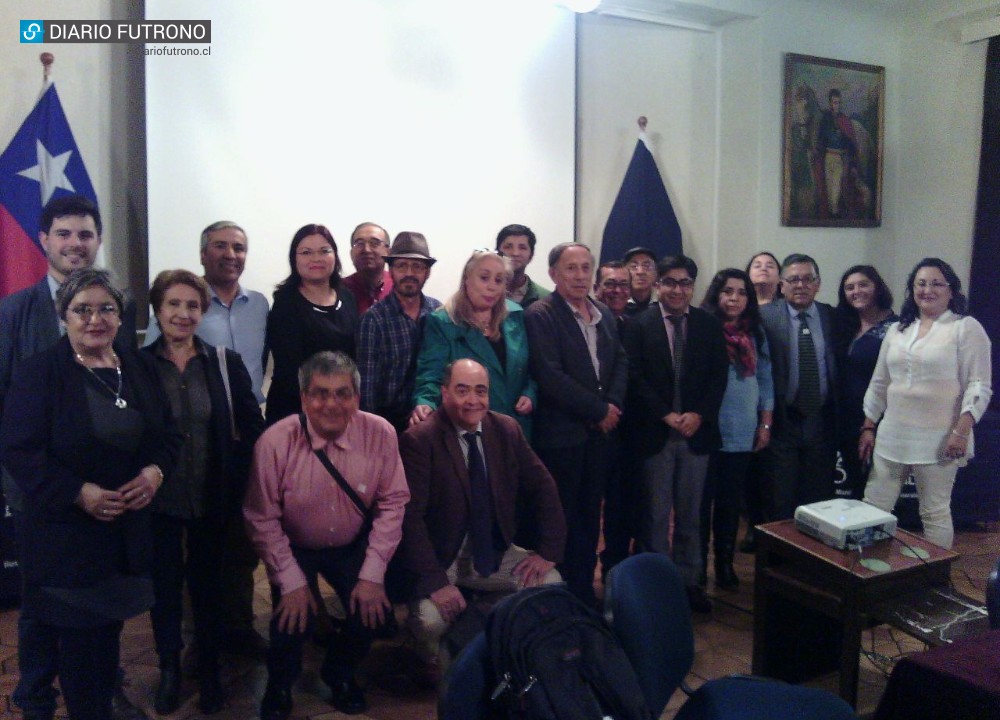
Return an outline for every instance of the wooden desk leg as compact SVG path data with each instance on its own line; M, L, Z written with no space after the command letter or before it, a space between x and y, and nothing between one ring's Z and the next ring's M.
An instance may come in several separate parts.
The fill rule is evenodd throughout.
M768 676L767 657L767 639L769 630L767 626L767 608L768 592L766 576L766 570L770 561L770 555L763 543L758 540L755 562L754 596L753 615L754 621L752 663L752 674L760 676Z
M843 633L841 644L840 696L853 707L857 707L858 680L859 676L859 656L861 648L861 637L865 624L865 618L855 593L850 593L846 599L843 617Z

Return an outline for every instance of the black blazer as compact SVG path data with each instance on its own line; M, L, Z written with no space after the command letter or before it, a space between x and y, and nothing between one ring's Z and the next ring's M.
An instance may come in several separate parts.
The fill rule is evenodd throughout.
M264 428L264 419L252 388L252 381L239 354L229 349L224 349L232 400L233 418L240 440L233 439L230 423L230 410L216 348L196 337L195 341L199 351L205 353L208 359L206 380L211 406L209 455L206 476L206 514L220 521L236 521L242 523L242 506L254 445ZM157 341L141 350L157 363L156 354L164 341L162 335Z
M537 301L525 310L525 322L528 334L530 369L539 389L539 402L535 414L534 445L539 448L571 447L585 443L593 427L606 416L609 403L622 409L628 380L627 360L619 338L616 322L609 308L598 301L593 301L603 316L597 327L597 354L600 365L600 378L595 373L583 334L568 304L556 291Z
M636 450L645 456L658 453L669 439L670 429L662 419L672 411L674 395L674 365L668 337L659 303L655 303L627 323L625 344L629 362L629 383L628 404L630 419L629 427ZM703 418L700 428L688 441L689 448L698 455L718 450L722 445L718 422L718 415L727 384L729 363L721 322L714 316L700 309L692 307L687 318L685 350L681 371L681 399L683 412L696 412Z
M795 399L787 396L791 349L789 343L790 319L788 314L787 303L784 299L779 299L760 307L761 320L770 348L775 397L775 431L780 433L787 419L787 405ZM827 396L824 411L829 414L835 411L838 392L838 371L836 355L837 331L837 323L832 306L817 301L815 304L818 310L825 346L825 359L828 381Z
M126 402L141 413L145 424L139 445L133 453L98 440L92 430L86 391L87 370L75 362L67 337L18 366L5 402L0 454L3 464L23 492L21 567L25 585L24 599L47 623L76 625L80 618L58 615L66 610L40 590L44 587L86 590L117 574L133 576L147 574L151 560L152 540L148 509L128 512L113 522L96 521L73 503L86 481L113 490L136 476L145 465L158 464L168 482L182 438L170 416L169 406L149 356L134 351L120 352Z

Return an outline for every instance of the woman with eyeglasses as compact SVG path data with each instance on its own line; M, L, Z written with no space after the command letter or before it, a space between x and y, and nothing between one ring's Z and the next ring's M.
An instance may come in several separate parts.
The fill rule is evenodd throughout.
M708 539L713 538L715 581L720 589L735 590L740 583L732 565L738 531L740 509L746 481L754 454L769 445L774 405L774 397L769 348L760 321L757 299L749 276L743 271L730 267L720 271L712 278L701 308L717 316L722 323L729 359L728 381L719 414L719 428L722 438L722 449L712 453L702 501L701 532L703 571L707 567Z
M842 275L838 291L836 347L838 362L838 411L837 422L840 453L845 475L846 488L855 500L863 496L868 470L867 464L860 461L857 451L860 429L864 418L863 399L871 379L883 340L889 328L898 318L892 310L893 296L880 274L871 265L854 265Z
M985 411L991 398L991 343L981 324L966 313L967 301L961 290L961 282L949 264L937 258L924 258L910 273L898 323L890 327L882 344L872 379L864 398L864 420L861 427L858 452L862 462L871 459L872 467L863 500L891 512L906 478L911 474L915 477L921 519L926 540L948 549L954 544L950 501L957 470L974 455L973 427Z
M506 286L512 270L510 260L491 250L475 250L464 266L459 289L446 303L427 318L417 363L414 402L410 423L415 424L426 418L439 405L441 380L444 367L454 360L468 358L476 360L488 370L490 382L489 395L490 409L516 418L530 441L531 433L531 417L537 398L537 387L528 372L528 344L521 306L506 299Z
M172 421L167 401L149 356L129 351L118 354L112 345L122 323L123 297L105 272L91 268L72 271L56 294L56 307L67 332L55 345L19 365L4 401L3 433L0 437L0 460L23 495L18 527L23 588L22 603L39 633L57 646L58 673L69 716L75 720L110 718L119 664L120 633L125 619L144 613L154 603L151 577L152 539L149 506L172 471L181 438Z
M226 706L218 668L225 610L220 585L226 536L233 522L242 525L241 505L254 444L263 430L263 421L249 375L238 353L206 344L195 334L210 301L210 288L204 280L188 270L165 270L158 274L150 289L150 301L161 333L159 338L142 352L152 358L166 394L172 416L185 437L171 481L153 501L154 560L153 573L155 604L150 613L161 673L153 707L160 716L173 713L180 705L182 633L182 592L186 577L191 600L198 651L199 710L204 714L218 713Z
M268 317L266 339L273 358L272 382L267 396L266 421L268 426L301 410L297 373L302 362L321 350L340 351L355 358L355 335L359 322L355 298L341 281L341 263L334 238L325 225L309 224L300 228L293 237L289 251L290 274L276 289L272 308Z

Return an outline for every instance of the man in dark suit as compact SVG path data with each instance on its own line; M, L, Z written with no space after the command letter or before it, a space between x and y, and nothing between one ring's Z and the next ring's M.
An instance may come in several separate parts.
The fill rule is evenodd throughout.
M694 261L683 255L665 257L658 262L656 287L659 302L633 318L626 328L626 347L629 364L628 410L633 417L631 439L643 459L643 508L640 536L644 549L672 555L686 586L692 610L709 613L712 605L697 581L702 565L700 542L700 510L709 453L722 447L717 415L727 386L728 358L721 323L711 314L690 306L698 270ZM671 510L674 514L673 537L669 536Z
M436 655L440 638L465 609L466 601L460 589L501 593L562 580L554 565L562 559L566 528L555 482L529 445L517 422L508 416L489 411L489 377L485 368L475 360L463 359L449 364L444 371L441 390L442 404L426 421L410 428L401 438L400 449L411 497L405 511L399 557L402 570L413 586L410 617L414 635ZM519 520L516 513L530 510L539 531L535 554L512 544Z
M835 441L835 404L837 373L834 351L834 316L832 306L815 301L821 282L818 266L809 255L791 254L783 260L781 272L783 298L761 307L761 318L770 348L775 391L774 425L771 442L766 451L765 503L768 520L791 519L797 506L834 497Z
M23 361L55 344L64 332L55 308L55 293L72 270L92 267L102 241L102 223L98 207L87 198L79 195L62 195L49 201L43 209L39 220L39 241L47 257L48 273L36 284L0 300L0 412L15 371ZM54 712L57 693L52 684L56 674L56 639L32 620L29 608L23 608L18 622L20 679L13 695L14 702L29 716L49 719ZM134 302L126 303L115 342L115 348L135 348L136 342ZM146 718L145 714L130 703L119 687L114 699L115 718ZM3 490L7 504L13 514L20 510L20 493L11 477L3 471Z
M559 567L571 591L586 601L594 603L593 578L600 527L600 505L616 442L615 431L620 419L627 382L627 362L618 335L616 321L607 306L588 297L594 269L594 257L585 245L569 242L555 246L549 253L549 274L555 285L555 292L533 304L524 314L530 349L530 368L539 388L539 401L535 416L535 449L556 481L567 524L567 538L564 563Z

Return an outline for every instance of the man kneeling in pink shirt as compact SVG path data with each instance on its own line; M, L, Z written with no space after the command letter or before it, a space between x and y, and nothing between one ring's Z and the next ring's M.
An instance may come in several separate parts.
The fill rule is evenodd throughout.
M332 705L347 715L365 712L366 701L353 673L368 651L374 630L392 613L383 582L386 568L400 540L404 508L409 496L394 429L385 419L359 410L360 381L356 364L343 353L320 352L307 360L298 371L303 415L284 418L265 432L256 445L244 510L248 532L268 572L274 605L267 658L268 682L259 713L262 720L284 720L292 711L291 688L301 671L303 646L316 608L311 588L318 573L334 588L348 614L344 628L329 646L319 675L332 688Z

